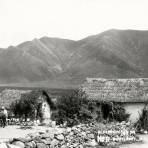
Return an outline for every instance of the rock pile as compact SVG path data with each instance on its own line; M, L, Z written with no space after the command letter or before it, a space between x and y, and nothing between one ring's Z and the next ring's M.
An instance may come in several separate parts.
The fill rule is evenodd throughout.
M94 135L95 130L94 126L86 125L80 125L69 128L59 130L55 129L54 132L50 132L48 131L44 133L44 132L30 134L28 135L24 138L15 138L12 140L8 142L10 148L10 144L13 145L19 146L21 148L49 148L47 147L54 148L74 148L72 147L82 148L87 145L88 146L93 146L97 145L95 138L95 133Z
M71 128L64 128L62 129L58 128L54 128L54 130L50 131L35 133L27 135L25 138L15 138L7 143L6 145L9 145L9 148L14 148L10 146L17 146L21 148L74 148L93 147L97 147L97 145L111 146L114 145L121 144L123 139L123 142L130 141L134 142L138 140L137 136L136 138L135 130L128 125L130 123L117 123L114 125L110 124L106 125L101 124L97 125L88 124L90 125L82 124L78 125Z

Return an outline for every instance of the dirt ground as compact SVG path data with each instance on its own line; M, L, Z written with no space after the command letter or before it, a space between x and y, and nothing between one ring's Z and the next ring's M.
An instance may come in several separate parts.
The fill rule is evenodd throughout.
M124 145L119 148L148 148L148 134L146 135L139 135L139 137L144 141L141 143L136 143Z
M29 129L30 128L24 129L25 128L21 129L20 126L7 126L4 128L0 127L0 142L3 142L8 140L12 138L24 137L28 134L30 133L34 133L36 132L50 130L52 131L54 129L52 128L41 126L34 126L33 128Z

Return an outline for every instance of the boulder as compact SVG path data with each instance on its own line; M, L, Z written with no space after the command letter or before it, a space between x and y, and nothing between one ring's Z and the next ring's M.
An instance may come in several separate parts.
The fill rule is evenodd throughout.
M56 146L60 143L59 142L57 139L53 139L51 142L50 147L54 148Z
M50 144L52 140L50 139L52 138L46 138L45 140L44 138L44 143L48 145Z
M33 141L26 143L26 147L24 148L36 148L36 143Z
M60 134L55 137L59 140L64 140L64 138L63 134Z
M67 148L67 146L65 145L61 145L61 148Z
M40 136L45 139L45 138L49 138L53 139L54 138L54 134L50 133L45 133Z
M19 148L21 147L11 144L7 144L7 148ZM1 147L1 146L0 144L0 148L4 148L6 147Z
M93 139L94 139L94 134L87 134L88 138Z
M51 141L52 140L48 141L45 139L41 139L42 143L47 144L45 145L50 145Z
M83 148L83 147L82 143L80 146L79 144L79 148Z
M25 144L21 141L14 141L12 144L17 146L21 148L25 148Z
M24 137L26 138L13 138L13 142L16 141L20 141L24 143L27 142L31 141L33 139L29 136Z
M93 147L97 146L97 141L96 143L95 139L91 140L91 141L87 143L87 145Z
M37 148L48 148L48 146L46 144L42 143L37 143Z

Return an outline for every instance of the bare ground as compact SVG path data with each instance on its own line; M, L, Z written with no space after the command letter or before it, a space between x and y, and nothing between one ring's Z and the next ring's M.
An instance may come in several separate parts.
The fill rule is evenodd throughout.
M22 128L19 126L7 126L4 128L0 127L0 142L8 141L8 140L13 138L24 137L28 134L30 133L34 133L36 132L43 131L41 132L48 130L52 130L50 131L54 130L53 128L42 126L35 126L31 128Z
M144 141L141 143L136 143L124 145L119 148L148 148L148 135L139 135L139 137Z

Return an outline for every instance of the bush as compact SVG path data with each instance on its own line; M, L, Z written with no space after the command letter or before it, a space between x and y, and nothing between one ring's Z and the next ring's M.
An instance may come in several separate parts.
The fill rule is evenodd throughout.
M38 102L39 93L41 92L38 91L34 91L28 94L25 94L21 96L21 99L14 102L12 102L11 106L10 104L10 109L16 117L23 118L25 118L26 121L28 117L29 118L30 118L34 119L36 116L37 110L39 110L40 102Z
M126 113L125 109L124 108L121 104L113 103L112 102L112 107L111 107L109 119L112 121L119 121L117 122L127 121L129 118L130 114Z
M88 122L92 121L93 117L92 111L90 105L91 104L88 100L84 92L80 91L81 90L78 90L74 91L70 94L63 96L58 100L57 109L58 109L57 112L53 113L51 118L56 120L58 124L64 124L62 123L66 122L68 126L72 126L81 123Z

